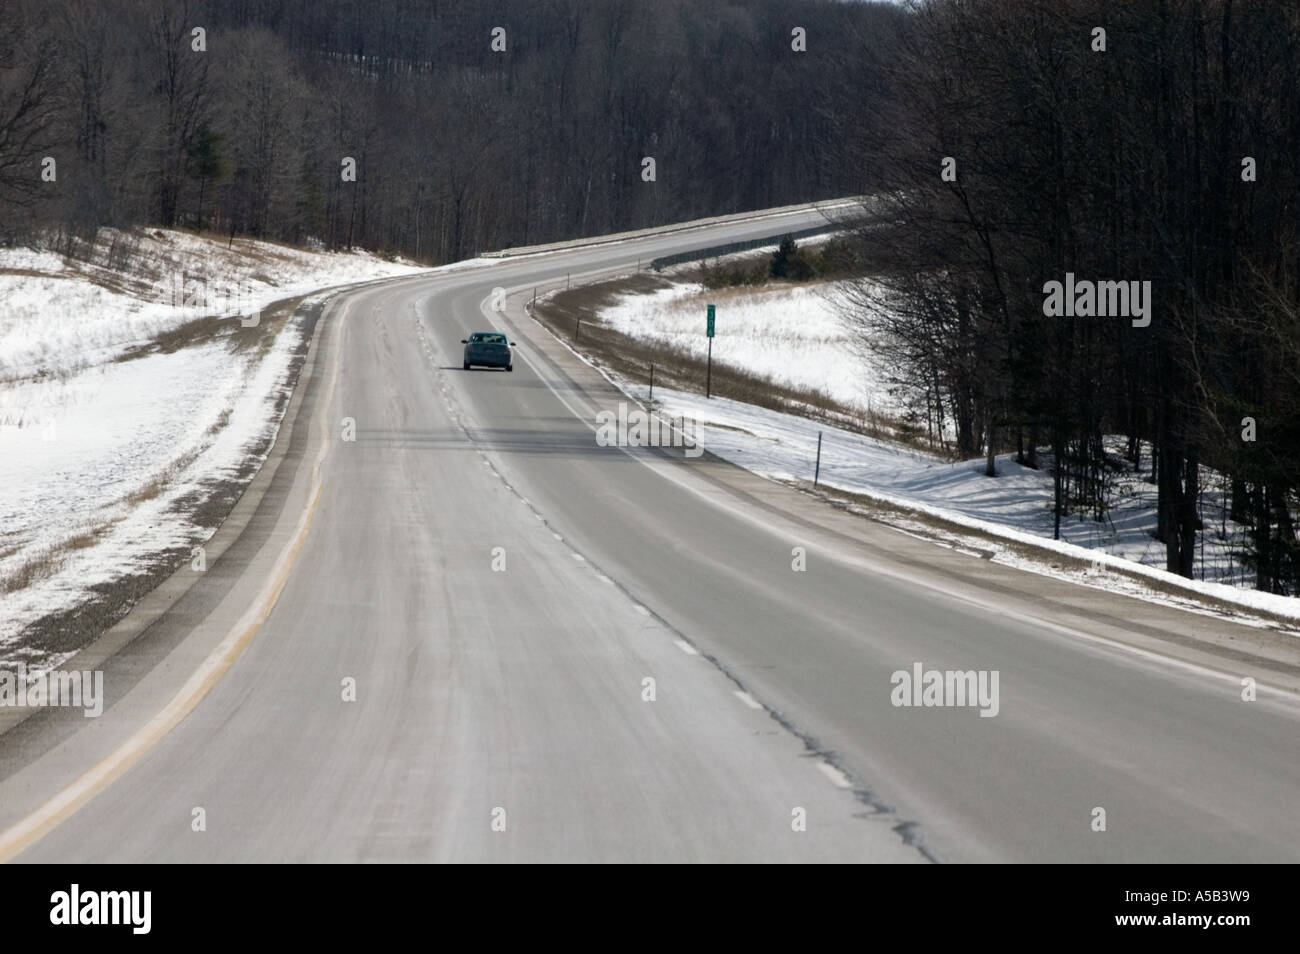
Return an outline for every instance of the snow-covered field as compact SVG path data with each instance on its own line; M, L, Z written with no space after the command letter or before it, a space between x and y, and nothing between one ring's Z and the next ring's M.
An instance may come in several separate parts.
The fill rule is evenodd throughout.
M291 321L267 346L235 347L236 315L250 316L275 301L328 286L420 271L410 264L385 262L365 254L320 254L246 241L227 244L177 232L151 231L140 240L125 270L106 268L104 262L65 261L54 253L0 249L0 665L24 661L41 667L58 665L62 659L29 655L15 640L23 628L52 612L72 608L94 597L96 588L140 571L163 550L201 543L215 528L194 522L193 507L216 486L258 462L275 430L302 329ZM141 352L143 347L201 315L231 316L217 335L183 340L178 348Z
M1075 515L1063 519L1060 541L1053 541L1053 488L1050 470L1022 467L1011 454L997 458L997 478L984 477L984 459L958 462L777 411L738 402L655 387L655 398L665 415L685 415L701 423L700 438L706 450L775 480L812 481L819 431L823 433L820 485L886 501L1015 542L1026 542L1098 566L1123 567L1166 583L1182 581L1164 571L1164 547L1154 537L1156 490L1140 473L1115 472L1109 512L1103 522ZM737 356L739 364L779 382L819 387L848 406L897 412L868 356L858 353L835 310L833 285L712 292L684 282L648 295L627 296L600 314L603 319L626 334L703 353L704 302L719 304L714 355ZM1202 513L1206 528L1200 539L1194 587L1209 596L1300 619L1300 600L1254 592L1252 572L1241 564L1246 530L1227 519L1217 475L1204 471ZM619 387L643 401L648 397L645 386L618 378ZM998 556L1006 562L1027 563L1017 547ZM1051 571L1050 559L1030 561L1038 571ZM1123 586L1113 574L1105 585L1112 589ZM1119 440L1111 448L1119 456Z
M851 329L835 305L836 285L779 285L768 288L708 290L698 283L679 283L646 295L624 295L617 304L601 311L601 319L624 334L704 359L708 346L705 330L707 304L716 304L716 316L713 361L795 388L817 390L854 412L895 414L898 410L880 376L864 372L864 360Z

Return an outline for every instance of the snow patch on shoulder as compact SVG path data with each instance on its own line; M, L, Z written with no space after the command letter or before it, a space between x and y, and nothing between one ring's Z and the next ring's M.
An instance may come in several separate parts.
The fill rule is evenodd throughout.
M1232 541L1206 544L1207 579L1186 579L1163 570L1163 547L1149 536L1154 522L1155 491L1134 474L1119 490L1113 514L1103 523L1073 516L1063 521L1061 541L1052 539L1052 478L1048 472L1020 466L1010 454L996 458L997 478L985 477L983 459L957 462L788 414L722 398L714 398L656 387L654 396L660 412L667 417L685 416L697 421L697 438L709 452L758 474L781 481L812 481L817 457L818 434L823 435L819 486L871 498L1014 543L1030 545L1045 556L1028 558L1021 553L999 551L999 561L1096 585L1088 573L1104 566L1146 578L1163 588L1175 588L1246 608L1300 621L1300 600L1214 581L1214 575L1231 576ZM1131 594L1188 608L1189 600L1136 584L1122 587ZM1068 573L1045 554L1053 554L1084 563L1090 570ZM614 379L627 394L643 402L649 397L645 385ZM1121 588L1109 579L1107 589Z

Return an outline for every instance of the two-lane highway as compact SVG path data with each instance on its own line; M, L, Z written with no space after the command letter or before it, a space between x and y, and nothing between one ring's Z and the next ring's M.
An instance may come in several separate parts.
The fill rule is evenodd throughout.
M772 234L816 220L812 213L592 246L364 288L335 298L317 328L312 363L291 409L285 457L259 506L218 564L141 637L104 663L111 705L102 719L82 727L54 717L0 739L0 849L25 860L1060 860L1295 860L1300 854L1300 712L1292 695L1264 690L1254 703L1241 700L1240 677L1292 686L1300 669L1279 637L1262 650L1216 651L1226 638L1252 648L1261 631L1012 570L856 518L710 458L597 446L594 415L624 398L513 305L504 316L483 310L493 288L519 289L620 267L677 249ZM926 669L997 672L999 709L897 707L890 675L919 663ZM519 342L514 373L460 370L460 338L496 326Z

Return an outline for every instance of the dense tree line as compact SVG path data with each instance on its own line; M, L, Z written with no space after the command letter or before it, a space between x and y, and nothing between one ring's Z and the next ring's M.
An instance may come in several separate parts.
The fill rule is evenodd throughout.
M1300 552L1293 523L1300 489L1300 7L1289 0L1181 0L1012 2L1008 0L934 0L921 6L882 70L896 80L882 122L896 132L881 149L855 144L879 166L887 226L862 233L886 290L864 287L854 300L862 324L905 377L942 412L964 454L979 454L1018 449L1021 461L1038 467L1038 448L1050 451L1058 519L1072 511L1103 519L1111 473L1102 436L1127 434L1130 461L1148 470L1159 491L1158 527L1170 571L1193 574L1203 466L1231 476L1233 517L1253 527L1252 557L1259 589L1300 594ZM1079 280L1151 282L1150 318L1048 313L1049 281L1065 282L1069 272Z
M191 0L0 0L0 230L10 238L49 225L81 233L102 225L158 223L336 247L362 245L440 262L511 244L533 243L832 196L859 182L860 172L830 148L836 122L862 109L862 89L823 78L850 50L849 38L880 35L903 14L894 6L811 0ZM57 159L57 181L41 181L44 156ZM356 181L343 181L342 158L355 159ZM655 182L643 180L645 157L655 159Z

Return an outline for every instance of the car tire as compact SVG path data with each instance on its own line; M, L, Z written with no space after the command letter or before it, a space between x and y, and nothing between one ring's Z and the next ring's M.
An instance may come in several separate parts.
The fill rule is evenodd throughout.
M471 366L469 363L463 363L463 370L467 370L466 371L470 370Z
M507 365L504 369L508 372L512 372L513 370L513 366L511 365Z

